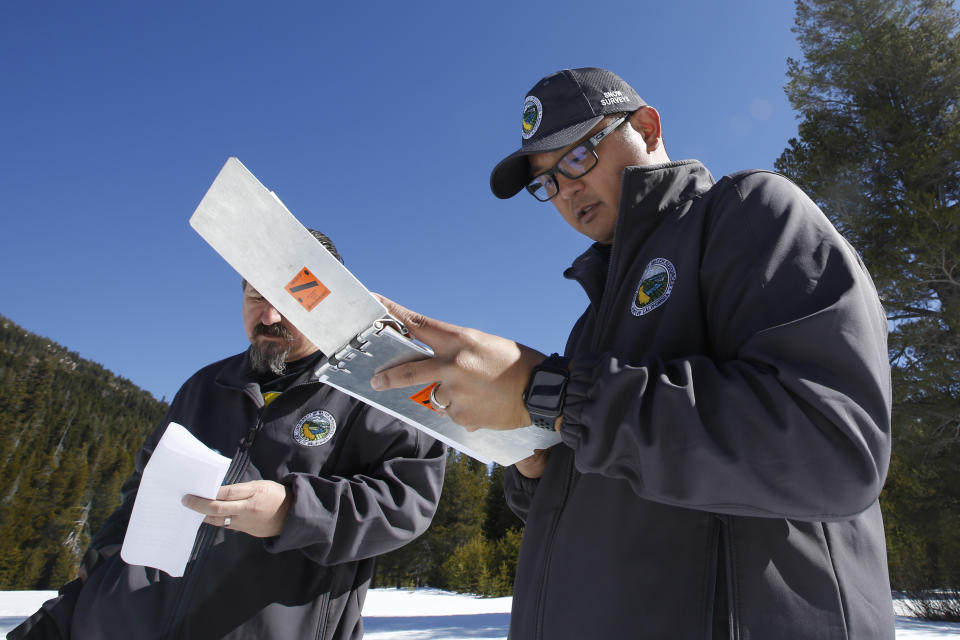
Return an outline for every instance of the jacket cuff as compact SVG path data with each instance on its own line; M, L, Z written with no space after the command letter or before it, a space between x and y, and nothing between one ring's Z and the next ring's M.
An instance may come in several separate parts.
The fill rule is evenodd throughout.
M592 389L597 379L596 370L601 365L605 357L601 354L581 354L571 361L570 371L563 411L563 421L560 429L562 441L576 452L589 438L588 428L584 423L583 416L588 403L592 400Z
M525 522L533 501L535 493L540 482L540 478L528 478L519 473L515 466L511 465L506 469L504 477L504 494L507 505L515 515Z
M331 542L336 520L324 504L318 505L315 490L311 485L308 478L300 474L292 473L281 479L280 483L289 489L291 494L290 507L283 524L281 532L276 536L263 539L265 549L271 553L277 553L304 548L313 544Z
M505 473L511 475L511 482L516 493L520 494L528 499L532 498L536 491L540 478L529 478L520 473L515 466L511 465L506 469Z

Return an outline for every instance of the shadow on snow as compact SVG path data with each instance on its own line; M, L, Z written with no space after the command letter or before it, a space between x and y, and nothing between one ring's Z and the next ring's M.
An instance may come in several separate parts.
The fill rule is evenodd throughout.
M509 625L509 613L489 613L483 614L448 615L401 617L383 617L364 615L364 633L417 631L423 632L429 629L429 635L421 636L426 640L430 638L447 638L453 636L468 638L474 637L483 638L493 635L506 635Z
M920 620L915 618L903 616L896 616L896 627L898 631L923 632L923 638L934 637L947 637L956 638L960 632L960 624L949 622L941 622Z

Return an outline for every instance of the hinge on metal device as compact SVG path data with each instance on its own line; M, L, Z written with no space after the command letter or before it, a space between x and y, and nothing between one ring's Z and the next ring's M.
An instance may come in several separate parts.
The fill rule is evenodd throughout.
M373 326L364 333L374 330L378 333L388 326L392 328L405 337L410 336L409 331L403 323L391 316L385 316L375 322Z
M372 356L366 350L368 342L368 337L374 327L371 327L356 336L344 347L328 358L328 365L335 370L350 373L349 369L346 368L346 363L354 359L357 355Z
M398 320L388 315L375 322L369 327L358 334L344 347L328 357L327 362L328 367L334 370L349 373L351 372L346 367L347 363L359 355L373 357L367 350L370 336L374 334L378 334L387 327L391 327L405 337L409 337L409 330Z

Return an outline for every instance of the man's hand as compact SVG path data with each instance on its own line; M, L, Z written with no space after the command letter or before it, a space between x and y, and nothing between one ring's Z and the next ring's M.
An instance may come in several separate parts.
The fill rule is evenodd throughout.
M534 454L515 463L516 468L520 474L528 478L535 479L541 477L544 471L549 454L549 450L541 449L535 449Z
M435 394L436 402L450 406L444 411L454 421L470 430L481 428L507 430L531 425L531 420L521 398L534 367L546 358L544 354L510 340L475 330L446 323L420 315L381 296L381 300L392 315L405 324L413 336L433 349L435 357L429 359L403 364L378 373L371 381L373 388L379 390L440 382Z
M244 532L252 536L262 538L278 535L282 530L284 521L290 506L291 497L288 490L284 485L268 480L259 480L244 483L220 486L216 500L211 500L192 495L185 495L182 499L182 504L193 510L206 515L203 522L217 526L224 526L225 517L230 517L228 528Z

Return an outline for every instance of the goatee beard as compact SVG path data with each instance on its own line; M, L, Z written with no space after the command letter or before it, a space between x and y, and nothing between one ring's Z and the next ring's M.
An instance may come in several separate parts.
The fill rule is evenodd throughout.
M289 344L283 343L252 343L250 349L250 357L251 367L254 372L261 373L270 372L279 375L284 373L286 366L286 358L290 350Z
M291 349L291 342L293 337L287 329L279 324L267 325L259 324L254 327L250 350L249 349L251 367L254 372L261 373L271 372L278 375L283 374L286 367L286 359ZM269 340L265 341L259 341L255 338L261 335L274 336L283 338L282 342Z

